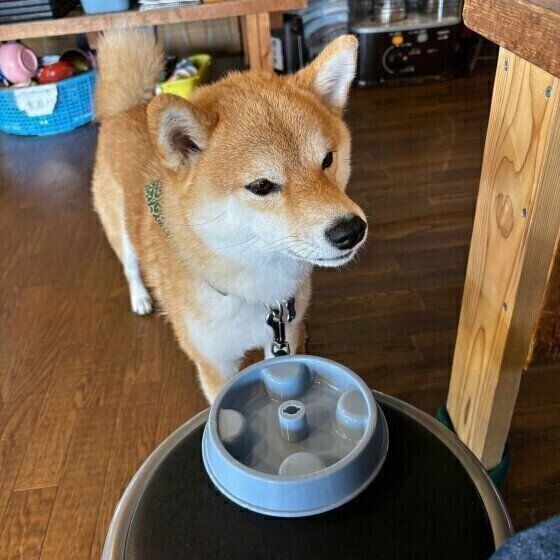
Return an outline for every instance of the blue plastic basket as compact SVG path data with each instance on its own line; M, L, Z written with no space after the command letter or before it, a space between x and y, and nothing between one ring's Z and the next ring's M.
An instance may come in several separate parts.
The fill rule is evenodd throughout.
M20 94L15 88L0 90L0 130L8 133L20 135L50 135L68 131L92 121L94 114L94 94L97 72L93 70L47 86L36 86L29 88L22 88ZM28 111L19 107L16 97L28 94L36 97L31 100L31 114L45 112L42 106L41 93L47 93L53 101L56 95L54 109L49 113L52 108L46 107L46 113L31 117Z

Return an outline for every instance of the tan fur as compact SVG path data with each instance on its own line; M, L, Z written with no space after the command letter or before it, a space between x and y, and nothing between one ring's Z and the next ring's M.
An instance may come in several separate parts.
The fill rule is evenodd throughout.
M234 320L249 304L231 303L243 289L239 302L253 298L264 322L265 303L288 297L293 275L299 317L289 330L293 349L299 344L302 318L310 297L309 263L322 251L309 241L309 234L343 213L364 214L344 193L350 170L350 135L340 118L341 108L312 89L319 67L313 65L293 78L258 72L233 73L219 82L197 89L189 103L175 96L159 95L147 105L148 91L155 82L162 58L161 49L143 33L128 31L105 35L100 46L100 79L97 100L102 122L93 183L94 204L111 244L122 261L122 232L124 226L138 255L144 279L172 323L180 345L197 364L202 386L210 400L235 370L250 343L220 358L220 340L216 340L211 352L205 349L206 339L220 328L222 320ZM212 209L221 207L226 200L239 210L242 222L260 234L252 246L241 238L239 250L213 246L209 237L219 235L230 215L222 217ZM287 280L278 286L257 280L246 295L253 271L237 257L244 251L247 255L256 245ZM163 206L171 236L167 237L149 214L143 191L145 185L158 177L164 184ZM283 187L281 194L263 197L248 193L244 186L268 174ZM336 40L329 52L349 51L355 57L356 41L352 36ZM333 167L323 172L320 163L328 149L335 151ZM230 305L232 310L222 318L217 310ZM287 232L283 239L267 231ZM193 139L200 150L188 151ZM213 288L231 294L227 300Z
M95 102L96 106L96 118L100 120L106 117L117 115L136 105L149 102L153 95L154 85L158 81L164 66L164 54L162 46L157 42L154 33L148 30L138 30L131 32L125 29L115 29L106 31L103 38L100 42L97 54L99 66L104 71L100 72Z

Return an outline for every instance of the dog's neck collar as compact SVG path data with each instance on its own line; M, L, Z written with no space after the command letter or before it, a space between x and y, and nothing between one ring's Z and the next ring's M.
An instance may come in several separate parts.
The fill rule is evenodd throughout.
M163 184L161 180L154 180L147 184L144 189L144 193L150 215L152 216L163 232L168 237L170 237L170 231L166 224L166 217L161 204L162 190ZM203 278L204 282L212 289L219 294L225 297L234 297L244 300L246 299L241 296L228 293L221 290L216 287L210 282L207 279ZM290 308L294 310L293 313L295 317L295 300L294 296L291 296L285 300Z
M147 184L144 189L144 193L149 212L166 236L170 237L170 231L166 224L166 217L161 205L162 189L163 184L161 180L154 180ZM223 296L228 296L229 294L218 289L205 279L206 284L215 291Z
M144 187L144 193L150 215L152 216L165 234L169 238L170 232L165 223L165 215L161 207L162 185L162 180L153 180Z

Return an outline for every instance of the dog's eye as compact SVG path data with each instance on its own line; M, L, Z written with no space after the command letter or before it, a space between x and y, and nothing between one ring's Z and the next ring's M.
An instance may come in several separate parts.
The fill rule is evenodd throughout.
M322 169L324 170L328 168L332 165L333 161L333 152L329 151L324 158L322 164Z
M259 179L254 181L245 187L248 190L256 195L263 196L271 193L280 190L280 185L274 183L266 179Z

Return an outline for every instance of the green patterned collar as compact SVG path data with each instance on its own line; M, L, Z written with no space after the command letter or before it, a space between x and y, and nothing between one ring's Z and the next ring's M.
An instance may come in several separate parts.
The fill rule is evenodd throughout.
M162 190L163 184L161 180L152 181L144 187L144 193L150 214L155 220L167 237L170 237L170 230L165 224L165 220L166 216L161 207L162 195ZM228 294L216 288L211 284L205 280L210 287L223 296L227 296Z
M162 180L154 180L144 187L144 192L149 211L152 216L161 228L165 235L169 236L170 232L165 223L165 215L161 208L162 186Z

